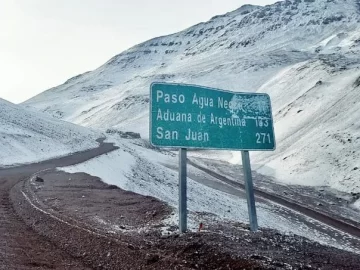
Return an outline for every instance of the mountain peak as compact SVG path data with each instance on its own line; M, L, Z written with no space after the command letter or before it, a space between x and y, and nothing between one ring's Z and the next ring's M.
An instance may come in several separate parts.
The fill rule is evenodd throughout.
M261 8L263 6L258 5L247 4L243 5L239 8L234 11L240 11L238 12L245 11L251 11L255 9Z

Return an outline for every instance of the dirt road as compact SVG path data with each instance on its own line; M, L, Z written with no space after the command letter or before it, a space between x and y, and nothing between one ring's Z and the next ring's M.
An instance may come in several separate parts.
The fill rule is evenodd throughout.
M65 157L54 159L39 163L11 168L0 169L0 244L0 269L88 269L79 261L74 259L43 237L36 233L28 227L25 224L16 214L9 198L9 192L12 187L19 182L30 177L34 173L42 170L55 168L59 166L66 166L86 161L86 160L111 151L117 149L112 143L104 143L99 139L100 145L98 148L81 152Z

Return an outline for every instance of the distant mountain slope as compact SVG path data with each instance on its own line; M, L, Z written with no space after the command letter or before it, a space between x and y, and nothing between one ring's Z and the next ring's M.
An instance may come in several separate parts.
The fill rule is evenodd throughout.
M357 93L359 89L357 81L360 76L360 0L293 0L279 2L265 7L246 5L234 11L216 17L175 34L146 41L114 57L97 69L72 78L62 85L48 90L24 103L59 118L79 124L102 129L110 127L140 132L144 138L148 136L148 100L149 87L152 81L184 82L237 91L267 92L272 97L278 150L274 153L254 155L254 161L261 166L263 171L286 181L290 180L298 182L305 177L309 184L328 184L339 189L360 191L359 182L355 185L344 179L360 177L360 170L352 170L356 163L356 153L347 153L358 144L356 125L360 116L355 104L348 106L346 102L359 101ZM352 139L344 145L348 157L336 146L337 138L344 138L351 133ZM329 134L323 135L321 128L327 129ZM283 171L280 166L287 166ZM338 166L337 159L342 165Z
M26 110L17 105L13 104L0 98L0 143L1 147L0 156L0 167L5 166L38 161L54 157L62 156L71 153L95 147L99 144L95 140L100 137L101 133L95 132L79 126L52 118L40 112L34 112Z
M314 185L328 185L334 188L345 191L360 192L360 162L360 124L358 120L360 116L360 69L356 68L337 72L333 67L326 65L321 61L309 61L294 66L275 77L263 86L259 91L266 90L273 98L272 102L276 109L273 113L276 120L277 151L273 153L258 153L255 160L261 167L258 171L271 175L287 183Z

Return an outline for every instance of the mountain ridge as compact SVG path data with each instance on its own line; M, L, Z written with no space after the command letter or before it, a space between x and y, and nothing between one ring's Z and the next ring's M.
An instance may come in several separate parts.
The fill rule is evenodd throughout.
M149 87L152 81L159 81L194 84L242 92L259 91L270 94L273 103L276 137L280 146L274 154L264 153L254 153L254 160L261 171L285 182L301 183L300 179L306 176L309 180L306 184L329 185L341 190L360 190L360 183L350 182L360 175L350 167L356 167L357 154L351 154L351 160L343 157L327 153L324 148L319 152L322 139L330 144L340 136L341 140L347 140L346 133L356 134L360 132L351 126L359 113L354 110L349 125L343 126L346 121L337 121L326 114L329 108L337 108L334 112L342 118L348 113L335 105L342 97L342 93L346 93L353 99L358 99L356 81L360 74L360 0L289 0L262 7L258 6L246 6L225 14L213 17L208 21L188 28L178 33L152 39L135 46L113 57L97 69L72 78L62 85L53 88L25 102L22 106L30 106L59 118L82 125L100 129L117 128L122 130L139 132L143 137L148 138L148 119ZM352 139L352 144L338 145L332 150L339 153L345 151L348 156L351 148L360 146L356 136ZM337 135L331 138L319 131L312 138L307 135L312 134L323 122L327 131ZM335 160L341 160L338 175L333 177L328 171L336 164ZM308 128L306 123L311 123L315 118L317 123ZM331 127L344 126L341 132ZM284 173L279 168L285 164L287 168ZM310 150L315 149L319 159ZM311 164L305 160L313 160ZM346 180L350 175L351 181ZM323 134L324 138L317 136Z
M155 47L160 46L155 41L172 37L176 38L179 34L185 32L185 36L190 34L193 36L205 34L208 30L213 30L211 27L206 29L196 29L202 26L212 23L216 19L230 16L232 18L238 16L238 12L249 5L245 5L236 10L222 15L216 16L207 21L188 28L178 33L157 37L136 45L129 49L109 59L106 63L99 67L100 68L107 65L120 64L117 60L118 58L133 52L137 52L139 48L150 47ZM279 11L281 6L287 6L291 4L296 4L305 3L307 2L296 1L281 1L272 5L268 5L263 7L250 5L251 7L255 7L253 11L255 10L259 13L251 15L247 12L237 25L243 25L250 22L251 17L263 18L262 20L268 21L268 19L263 19L268 17L272 15L274 11ZM332 16L323 18L323 23L328 24L332 20L336 21L344 18L344 15L336 15L336 11ZM179 45L179 42L171 41L160 45L171 47L175 45ZM239 44L246 47L251 44L251 40L243 40ZM271 31L280 26L277 24L271 24L267 30ZM89 73L90 72L86 72L75 76L70 79L80 78ZM345 0L345 3L355 3L360 6L360 2L356 0L347 1ZM218 29L214 29L218 32L224 29L225 25L220 25ZM145 55L154 51L142 50ZM333 0L327 1L318 1L319 2L329 2L333 3L338 1ZM309 20L308 23L313 24L317 22L313 20ZM315 0L308 0L307 3L315 3ZM166 54L172 53L171 50L165 50ZM302 14L308 14L315 11L308 11ZM185 52L189 55L193 52ZM235 46L230 43L229 47ZM129 61L135 60L130 57ZM360 22L359 18L355 22ZM186 48L187 50L191 50L191 48ZM261 8L261 12L257 10ZM284 21L288 23L288 19ZM260 35L264 34L261 31ZM359 13L360 9L356 11ZM320 18L316 21L319 22ZM198 30L196 33L193 31ZM230 23L234 23L232 20ZM287 11L283 13L290 12Z

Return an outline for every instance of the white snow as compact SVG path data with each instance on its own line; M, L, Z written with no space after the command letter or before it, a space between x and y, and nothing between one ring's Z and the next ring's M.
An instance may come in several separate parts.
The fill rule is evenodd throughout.
M68 172L71 173L82 171L86 172L91 175L95 175L101 178L106 183L110 185L115 185L123 187L124 189L128 189L127 185L129 181L129 178L132 173L132 167L134 167L136 162L135 158L130 154L122 150L118 150L101 156L101 158L91 160L80 164L73 167L68 167L64 169Z
M353 84L360 77L360 73L356 73L352 70L339 72L335 74L327 71L320 63L316 62L305 62L290 69L280 77L276 77L261 88L267 91L273 98L273 106L278 109L273 112L276 123L275 128L277 142L277 150L273 153L253 153L253 161L260 165L255 167L262 173L272 175L277 179L287 183L310 185L327 185L339 190L347 192L360 192L360 172L353 169L358 166L359 154L356 150L360 148L360 133L359 124L357 120L360 116L360 103L356 101L360 99L359 88L354 88ZM283 93L281 99L279 98L277 93ZM301 78L307 78L305 83ZM292 82L286 79L291 78Z
M0 143L1 147L0 156L0 166L7 166L33 162L66 155L70 153L97 147L96 139L101 137L101 133L90 130L70 123L55 119L43 113L36 111L30 111L2 99L0 99Z
M360 199L356 201L353 205L354 207L360 210Z
M332 1L318 0L314 1L282 1L265 7L255 6L246 6L174 34L149 40L115 56L96 70L80 75L25 102L23 106L31 106L59 118L82 125L102 129L113 127L126 131L140 132L143 138L148 138L149 115L148 110L150 84L155 81L187 83L243 92L264 92L270 94L275 122L276 152L254 153L251 158L260 172L273 176L282 182L309 185L326 185L345 192L360 192L360 170L352 170L358 166L360 140L359 129L359 86L354 82L360 78L360 23L359 2L355 0ZM214 158L224 159L234 163L239 162L238 155L232 157L230 152L210 152L207 156L214 154Z

